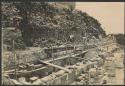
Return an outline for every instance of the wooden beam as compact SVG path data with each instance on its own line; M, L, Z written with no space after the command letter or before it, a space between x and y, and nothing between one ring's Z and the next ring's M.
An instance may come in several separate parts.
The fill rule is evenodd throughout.
M54 60L52 59L46 61L46 62L50 62L63 59L71 57L68 55L65 56L56 58Z
M84 51L80 53L72 55L68 55L61 57L55 58L53 61L53 59L45 61L46 62L50 62L60 60L68 58L73 58L84 53L88 52L88 50Z
M74 58L84 60L84 58L78 57L72 57Z
M41 60L39 61L50 66L58 68L68 72L72 72L68 69L57 65L54 65L54 64L44 61Z
M36 69L36 68L39 69L40 69L41 68L42 64L37 64L39 65L33 65L32 67ZM13 70L3 71L1 72L5 73L11 73L15 71L15 69L11 69ZM18 73L23 71L17 71ZM40 67L40 68L39 68L39 67Z
M48 67L43 67L41 68L36 69L29 71L17 71L17 74L25 74L32 73L37 71L42 70ZM6 74L14 74L14 72L3 72Z

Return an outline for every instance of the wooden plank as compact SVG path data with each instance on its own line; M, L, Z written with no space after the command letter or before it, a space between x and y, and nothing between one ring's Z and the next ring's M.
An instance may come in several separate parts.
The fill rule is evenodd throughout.
M65 56L56 58L54 60L52 59L46 61L46 62L50 62L63 59L71 57L68 55Z
M84 60L84 58L78 57L72 57L74 58Z
M36 69L29 71L17 71L17 74L24 74L25 72L25 74L34 72L45 69L46 68L48 67L43 67L41 68ZM3 73L10 74L14 74L14 72L5 72Z
M39 61L50 66L58 68L68 72L72 72L68 69L57 65L54 65L54 64L44 61L41 60Z
M39 65L33 65L31 66L37 70L36 68L40 69L41 68L42 64L37 64ZM5 73L11 73L15 71L15 69L11 69L13 70L3 71L1 72ZM22 71L18 71L16 72L20 72ZM40 68L38 68L39 66Z
M75 57L84 53L88 52L88 50L87 50L85 51L84 51L80 53L72 55L67 55L62 57L56 58L53 60L53 59L45 61L46 62L50 62L60 60L64 59L69 58Z

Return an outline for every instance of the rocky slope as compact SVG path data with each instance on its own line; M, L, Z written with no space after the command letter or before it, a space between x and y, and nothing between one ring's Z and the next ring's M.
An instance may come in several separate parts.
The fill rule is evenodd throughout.
M53 43L54 45L63 43L68 42L81 42L82 37L86 37L90 39L93 35L94 36L98 39L99 35L105 36L105 32L102 28L100 23L95 19L87 14L87 13L79 11L79 10L72 9L71 7L67 8L59 8L58 5L42 2L17 2L5 3L6 2L2 3L2 21L4 25L4 26L8 27L13 26L19 29L20 30L22 35L23 41L26 45L27 46L31 47L36 46L48 46ZM73 35L75 40L71 41L70 36ZM14 19L18 19L20 21L13 22ZM6 44L5 41L4 44ZM15 32L16 34L16 31Z

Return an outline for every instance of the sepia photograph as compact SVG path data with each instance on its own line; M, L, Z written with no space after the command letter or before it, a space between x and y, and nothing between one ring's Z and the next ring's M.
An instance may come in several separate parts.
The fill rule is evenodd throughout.
M1 84L4 85L124 85L124 66L125 62L124 53L124 48L125 43L124 42L125 38L124 29L124 2L49 2L33 1L27 0L29 1L21 2L22 1L1 2L1 34L2 32L1 39L1 49L2 47L1 56L2 54L1 63Z

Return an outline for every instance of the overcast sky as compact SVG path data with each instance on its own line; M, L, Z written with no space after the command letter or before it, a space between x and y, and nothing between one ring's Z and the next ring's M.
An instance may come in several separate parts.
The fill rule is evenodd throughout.
M102 25L102 26L106 32L107 34L112 33L124 33L124 3L122 2L76 2L76 9L78 9L88 13L91 17L92 16L98 20L99 20L99 21Z

